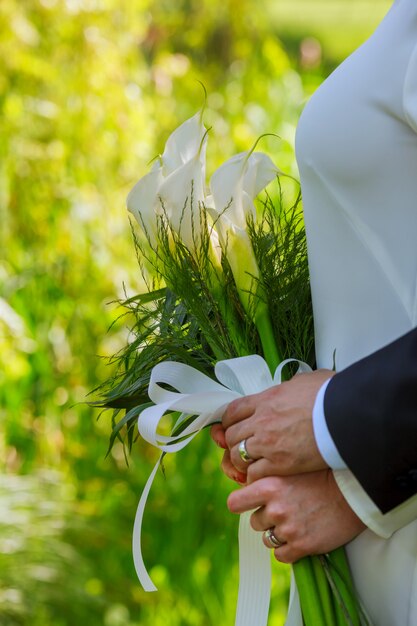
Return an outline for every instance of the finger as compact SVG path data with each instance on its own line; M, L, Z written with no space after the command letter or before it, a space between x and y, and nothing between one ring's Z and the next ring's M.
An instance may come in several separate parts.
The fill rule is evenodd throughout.
M220 447L224 449L227 449L227 445L226 441L225 432L223 427L222 424L215 424L211 427L210 432L210 434L214 442Z
M221 466L222 470L226 475L230 479L240 484L246 484L246 474L238 471L231 462L230 458L230 454L228 450L226 450L223 456Z
M291 544L286 543L281 546L274 549L274 556L277 561L288 564L292 564L304 557L309 556L307 552L303 552L294 548Z
M281 526L284 522L285 517L282 513L279 504L275 503L273 508L265 506L259 508L251 515L250 520L251 527L256 531L265 531L271 528L275 528L278 533L274 532L275 536L283 543L286 540L282 539L283 533L279 531Z
M248 484L254 483L256 481L266 477L275 476L282 476L285 474L280 472L280 468L277 468L275 464L268 459L260 458L251 463L247 467L247 480ZM234 453L231 457L233 465L234 463ZM249 450L251 449L249 445ZM251 456L253 454L250 452Z
M251 484L231 493L228 498L227 505L229 509L232 513L241 513L262 507L268 499L268 495L272 494L273 479L266 478Z
M225 431L225 439L230 450L234 445L238 445L241 441L250 437L254 434L253 432L254 424L252 419L247 418L228 427Z
M223 427L226 429L233 424L249 417L253 414L256 408L256 395L253 395L247 396L235 400L229 404L222 418Z
M268 517L266 512L265 507L260 507L251 515L250 520L250 524L253 529L258 532L264 531L274 526L274 523Z

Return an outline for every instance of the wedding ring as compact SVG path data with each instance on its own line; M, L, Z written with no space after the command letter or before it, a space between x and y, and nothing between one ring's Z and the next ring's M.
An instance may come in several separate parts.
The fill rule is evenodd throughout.
M279 540L274 533L273 528L270 528L263 533L263 537L264 541L268 546L269 548L273 549L278 548L285 544L287 542Z
M253 461L252 457L249 454L246 447L246 438L239 443L239 447L238 448L240 457L245 463L249 463Z

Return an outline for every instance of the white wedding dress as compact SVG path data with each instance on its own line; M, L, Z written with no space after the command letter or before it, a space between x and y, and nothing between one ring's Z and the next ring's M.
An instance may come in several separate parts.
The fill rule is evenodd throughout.
M301 178L308 243L315 322L317 363L319 367L332 368L334 352L338 370L385 345L417 325L417 0L396 0L375 33L326 80L313 96L302 114L297 132L296 146ZM358 593L375 626L417 626L417 497L383 516L349 471L339 471L334 474L348 502L369 528L347 546L347 552Z

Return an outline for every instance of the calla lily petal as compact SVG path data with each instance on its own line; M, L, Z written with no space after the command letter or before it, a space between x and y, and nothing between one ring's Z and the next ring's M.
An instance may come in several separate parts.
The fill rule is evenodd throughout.
M250 216L255 220L256 218L256 208L254 202L252 198L249 194L242 190L241 199L243 210L245 217L245 225L246 227L247 217Z
M243 177L243 183L242 183L244 191L253 199L278 175L276 174L283 174L275 165L267 154L259 152L253 152L248 158Z
M129 193L126 201L128 210L133 214L139 224L145 232L147 236L153 240L156 233L156 210L159 202L158 197L158 189L163 179L161 166L158 161L151 171L139 180Z
M232 223L241 228L245 228L248 211L254 215L255 211L253 200L267 184L273 180L279 171L267 155L259 152L242 152L234 156L217 169L211 177L210 186L215 210L220 214L227 214Z
M238 210L241 208L241 183L247 152L242 152L232 157L219 167L213 174L210 180L210 189L214 208L218 214L227 215L232 222L243 228L246 226L246 220L242 210Z
M171 134L166 143L164 152L162 156L164 175L167 176L175 170L180 167L202 151L201 157L203 162L205 158L205 145L202 147L203 138L206 132L206 130L202 122L202 112L200 111L182 124Z
M172 228L180 237L184 244L191 250L196 246L201 234L201 209L205 199L203 169L197 155L170 174L161 184L158 191L160 202Z

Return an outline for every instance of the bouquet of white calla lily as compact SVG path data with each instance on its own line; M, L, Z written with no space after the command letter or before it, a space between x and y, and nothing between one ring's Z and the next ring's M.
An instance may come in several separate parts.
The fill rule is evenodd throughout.
M268 196L255 207L256 198L265 187L282 173L267 155L253 149L235 155L218 168L210 179L210 196L205 189L205 158L207 135L200 111L177 128L167 140L164 151L147 174L134 186L127 199L128 209L136 218L151 248L151 255L139 238L135 238L141 268L152 265L156 281L149 280L146 293L127 299L125 305L135 317L134 338L117 357L120 367L113 382L106 390L104 406L115 408L110 447L120 437L123 427L127 427L127 441L130 448L135 440L135 420L156 396L146 393L153 366L159 367L164 359L179 361L211 376L217 361L261 353L272 373L294 355L313 361L313 326L305 234L300 219L299 195L292 207L284 207L282 194ZM305 626L360 625L361 621L343 548L329 555L308 557L294 564L294 572ZM236 624L266 626L269 600L269 578L262 589L258 584L261 612L238 602ZM183 439L197 423L194 408L190 414L183 414L175 424L172 435L182 448ZM243 589L251 589L253 570L252 566L242 570ZM256 532L241 551L242 562L247 562L248 544L260 545ZM139 508L140 517L155 470L145 488ZM269 568L270 556L256 550L256 556ZM140 534L141 524L135 524L135 542ZM115 417L122 408L127 412L118 422ZM166 452L180 448L167 446ZM163 382L173 383L171 377Z

